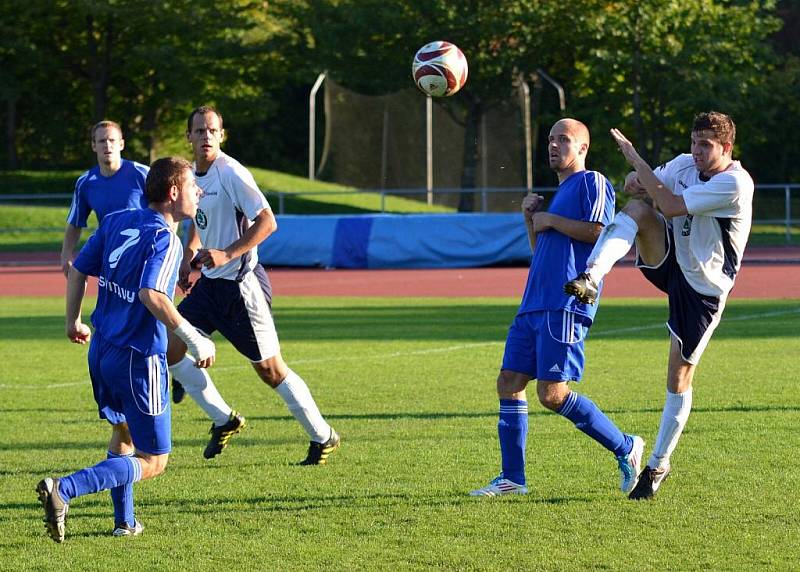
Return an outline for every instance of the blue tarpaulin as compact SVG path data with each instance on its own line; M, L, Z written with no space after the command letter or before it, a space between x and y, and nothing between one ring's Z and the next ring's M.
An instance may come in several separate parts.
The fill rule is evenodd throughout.
M269 266L330 267L343 268L444 268L518 264L529 264L530 250L524 224L520 214L469 214L391 215L386 214L364 215L277 215L278 230L259 246L259 261Z

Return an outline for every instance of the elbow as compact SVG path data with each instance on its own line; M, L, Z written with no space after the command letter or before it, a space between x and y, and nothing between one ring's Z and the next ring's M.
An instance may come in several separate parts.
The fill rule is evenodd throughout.
M595 244L599 238L605 226L601 224L595 224L590 229L588 238L587 242L591 244Z
M260 241L263 241L276 231L278 227L277 221L273 213L270 211L265 210L262 216L262 225L259 234Z
M661 209L663 214L667 217L670 218L689 214L685 206L679 205L670 205Z
M152 295L153 291L148 288L141 288L138 292L138 298L141 303L147 306L152 302Z

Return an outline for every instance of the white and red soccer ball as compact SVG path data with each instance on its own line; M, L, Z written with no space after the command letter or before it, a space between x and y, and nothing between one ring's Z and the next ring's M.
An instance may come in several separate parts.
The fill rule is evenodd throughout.
M451 96L460 90L466 83L468 74L468 66L466 58L460 49L454 44L444 41L435 41L425 45L416 52L412 66L412 76L420 90L430 96L441 97Z

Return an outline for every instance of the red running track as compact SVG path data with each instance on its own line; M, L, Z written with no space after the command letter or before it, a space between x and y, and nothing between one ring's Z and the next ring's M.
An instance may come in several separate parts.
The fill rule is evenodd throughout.
M274 269L269 272L276 296L344 296L365 297L390 296L469 297L492 296L520 297L524 289L528 268L500 268L377 270ZM800 299L800 265L794 264L744 264L730 298L761 298ZM0 296L63 296L65 287L65 280L59 269L51 264L38 266L0 266ZM658 297L663 295L645 280L637 269L623 265L615 268L606 279L603 297ZM96 281L90 280L88 295L96 295Z

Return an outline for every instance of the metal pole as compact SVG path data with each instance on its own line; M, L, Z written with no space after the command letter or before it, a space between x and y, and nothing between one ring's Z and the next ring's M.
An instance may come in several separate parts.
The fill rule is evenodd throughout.
M532 192L533 184L533 155L532 148L531 125L530 89L527 83L523 78L521 73L519 79L522 90L523 98L523 118L525 138L526 164L526 185L528 194Z
M313 86L309 95L309 144L308 167L308 177L311 181L315 179L315 126L315 100L316 94L325 78L325 72L319 74Z
M790 187L787 185L785 188L785 234L786 242L788 245L791 241L791 194Z
M427 170L427 179L426 183L427 195L427 202L428 206L433 206L433 157L432 142L433 138L432 127L432 98L429 94L426 98L426 148Z
M385 102L383 114L382 137L381 168L381 175L380 188L384 190L387 176L388 150L389 117L387 105Z
M483 188L481 196L482 208L482 212L486 213L488 210L488 199L486 189L488 186L488 165L487 159L488 147L486 133L486 113L481 113L481 133L480 137L481 143L481 162L482 172Z
M539 74L549 83L557 90L559 98L559 104L562 114L565 110L566 104L565 97L565 93L563 87L555 80L540 68L537 68L537 73Z

